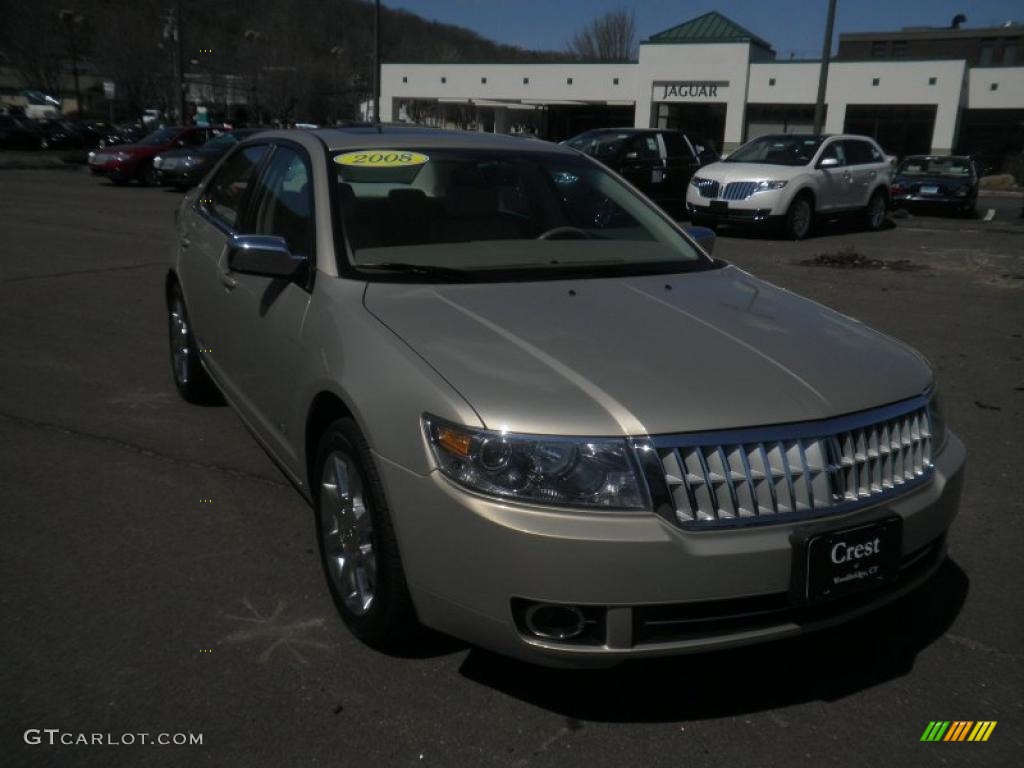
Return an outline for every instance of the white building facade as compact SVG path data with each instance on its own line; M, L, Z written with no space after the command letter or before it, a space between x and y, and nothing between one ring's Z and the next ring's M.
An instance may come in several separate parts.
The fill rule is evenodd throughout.
M455 115L483 130L501 132L527 131L553 139L563 139L590 128L620 126L681 128L728 151L751 138L771 132L810 131L821 62L777 60L770 44L714 11L651 37L640 45L638 62L614 63L403 64L386 62L382 68L381 119L398 120L400 110L410 120L428 113L435 124L451 124ZM824 130L829 133L848 131L875 135L887 150L899 154L914 152L948 153L957 149L958 132L965 113L971 110L1009 110L1004 117L1024 109L1024 66L971 67L965 58L919 60L833 61L829 66Z

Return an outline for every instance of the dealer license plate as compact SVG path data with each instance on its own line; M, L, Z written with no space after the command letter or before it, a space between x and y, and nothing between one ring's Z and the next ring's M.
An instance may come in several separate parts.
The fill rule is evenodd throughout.
M814 532L810 529L794 534L794 560L792 593L797 602L812 602L837 598L868 589L891 580L899 570L902 541L902 518L893 516L852 527L833 531Z

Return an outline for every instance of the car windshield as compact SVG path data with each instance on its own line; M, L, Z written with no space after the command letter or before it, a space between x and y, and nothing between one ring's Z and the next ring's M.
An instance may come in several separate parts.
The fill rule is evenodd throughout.
M740 163L755 163L792 166L801 166L810 163L824 137L818 136L808 136L784 135L782 136L764 136L749 142L728 156L723 162Z
M674 225L597 163L582 157L563 153L437 149L409 150L399 148L344 152L333 156L341 222L355 266L360 269L467 275L484 273L493 278L499 272L531 273L572 271L592 275L686 271L713 267L713 262L683 237Z
M962 157L935 157L913 156L905 159L899 167L897 173L906 176L931 176L961 178L967 177L971 175L970 159Z
M627 132L587 132L567 141L568 146L591 156L599 158L607 158L616 155L630 136Z
M138 143L148 145L159 145L168 143L178 135L179 130L175 128L162 128L151 133Z

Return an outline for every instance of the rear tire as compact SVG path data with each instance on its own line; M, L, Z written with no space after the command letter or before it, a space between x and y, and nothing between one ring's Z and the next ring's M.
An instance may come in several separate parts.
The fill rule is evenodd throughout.
M318 539L321 561L330 592L341 617L352 633L369 646L384 650L396 650L406 647L417 634L420 627L410 598L391 517L383 488L367 442L352 418L342 418L331 423L320 440L311 481L320 484L313 488Z
M814 223L814 208L810 198L804 194L793 200L788 209L785 218L785 232L791 239L802 240L810 234Z
M871 231L877 231L882 228L885 222L887 214L887 200L885 194L880 190L876 190L872 195L864 212L864 225L866 230Z
M199 405L210 405L219 404L223 401L217 388L202 365L196 343L192 332L183 297L179 286L175 285L171 290L168 300L168 319L170 358L173 379L180 396L187 402Z

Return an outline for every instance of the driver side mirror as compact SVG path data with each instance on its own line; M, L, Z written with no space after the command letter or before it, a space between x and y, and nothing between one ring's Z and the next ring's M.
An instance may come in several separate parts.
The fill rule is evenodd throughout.
M832 157L824 158L818 163L818 168L822 168L839 167L839 159Z
M715 231L709 228L700 226L690 226L685 229L686 233L701 246L704 251L709 254L713 253L716 237Z
M308 261L305 257L292 254L284 238L279 236L257 235L233 235L228 242L228 267L230 271L277 278L293 278Z

